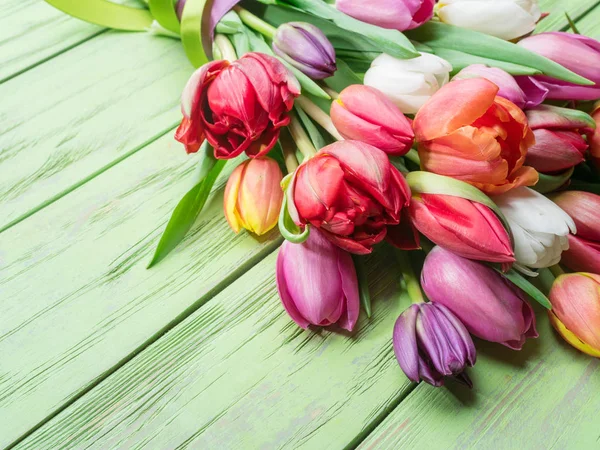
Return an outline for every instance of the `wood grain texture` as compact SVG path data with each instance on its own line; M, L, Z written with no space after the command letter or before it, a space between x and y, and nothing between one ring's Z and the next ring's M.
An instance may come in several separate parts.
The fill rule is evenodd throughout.
M193 69L188 62L178 40L141 33L111 32L103 34L5 83L0 86L0 121L3 125L0 131L0 229L59 197L172 128L180 118L179 99L181 91Z
M363 314L353 334L299 329L284 312L277 295L274 277L275 253L269 256L158 341L19 445L19 449L84 448L217 448L221 449L280 448L342 448L349 445L400 400L410 384L397 366L392 350L391 331L396 317L409 303L408 297L399 297L399 278L396 264L385 251L371 259L369 266L374 316L369 320Z
M222 214L222 185L231 168L220 178L218 191L182 245L168 258L151 270L146 268L166 222L178 200L194 184L195 156L188 156L169 134L58 201L0 235L0 355L0 447L6 446L51 414L150 340L158 337L164 328L196 308L275 248L279 241L266 238L259 242L246 233L235 235L230 231Z
M599 0L539 0L541 10L550 14L540 22L536 28L535 33L547 31L567 30L568 26L568 22L564 13L568 13L572 20L576 21L581 17L589 12L594 6L598 5Z

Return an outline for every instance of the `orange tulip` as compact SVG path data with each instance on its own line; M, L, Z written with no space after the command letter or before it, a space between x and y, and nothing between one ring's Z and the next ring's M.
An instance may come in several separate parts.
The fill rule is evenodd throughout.
M538 172L531 167L523 166L528 148L534 144L535 140L524 113L513 103L497 95L498 86L483 78L454 81L446 85L430 98L417 114L414 121L414 127L422 168L431 172L452 177L469 183L489 194L500 194L516 187L534 185L538 180Z
M574 347L587 354L600 358L600 275L588 273L573 273L560 275L555 281L548 296L553 308L549 313L551 323L563 338Z
M239 165L231 174L226 187L224 197L224 206L225 216L232 230L237 233L243 228L258 235L262 235L274 228L277 223L283 199L283 191L280 185L283 175L277 162L270 158L263 157L248 160Z

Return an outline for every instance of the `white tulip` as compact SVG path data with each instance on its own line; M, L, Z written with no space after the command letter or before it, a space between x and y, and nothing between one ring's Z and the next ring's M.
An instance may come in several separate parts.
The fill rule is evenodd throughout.
M398 59L386 54L381 54L373 61L364 78L364 84L375 88L381 91L396 104L401 111L407 114L415 114L425 102L442 86L449 81L449 74L452 70L452 66L445 60L434 55L422 52L420 57L409 59Z
M436 12L442 22L487 34L506 40L510 40L518 38L532 32L541 16L538 0L441 0L436 6Z
M520 187L498 196L492 197L508 221L513 235L515 256L518 264L533 268L540 268L549 267L559 262L563 251L569 249L568 238L569 233L576 233L576 226L571 217L553 202L540 193L525 187Z

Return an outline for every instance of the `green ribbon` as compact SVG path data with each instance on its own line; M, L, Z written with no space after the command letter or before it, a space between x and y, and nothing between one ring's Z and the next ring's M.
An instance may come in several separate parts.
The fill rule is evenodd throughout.
M203 44L202 29L209 27L208 23L209 17L204 18L203 15L207 0L187 0L183 10L180 28L181 39L187 57L194 67L199 67L208 62L209 56L205 51L205 47ZM207 48L211 48L208 44Z
M174 33L179 34L180 30L180 26L175 9L175 4L174 0L149 0L148 3L151 14L158 23L164 28Z

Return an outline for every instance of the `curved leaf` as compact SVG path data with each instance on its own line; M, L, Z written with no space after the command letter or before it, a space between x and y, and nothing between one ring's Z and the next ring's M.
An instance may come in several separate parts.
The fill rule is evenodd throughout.
M532 298L542 305L545 309L551 309L552 307L550 302L548 298L537 288L526 279L513 269L512 269L506 273L502 273L499 269L495 269L503 276L512 283L521 289L525 292Z
M575 168L571 168L566 171L560 174L556 175L550 175L539 173L539 179L538 183L534 186L532 186L532 189L543 194L549 193L558 189L568 182L573 173L574 169Z
M148 3L150 12L154 18L161 26L170 31L178 34L180 30L180 24L176 14L174 0L149 0Z

